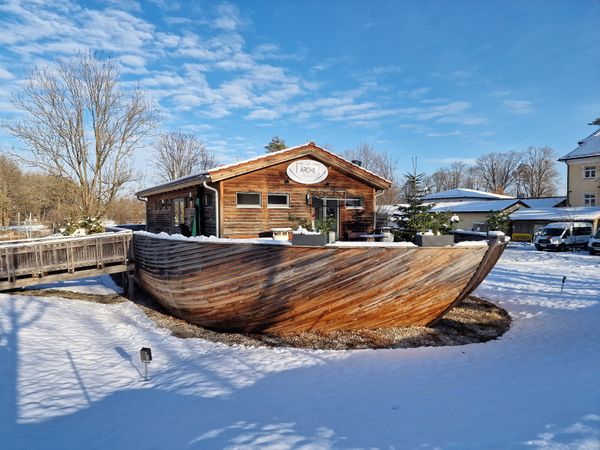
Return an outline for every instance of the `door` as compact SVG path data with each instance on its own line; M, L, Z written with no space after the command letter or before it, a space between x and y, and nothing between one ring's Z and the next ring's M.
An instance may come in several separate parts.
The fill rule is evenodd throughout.
M315 212L315 221L319 219L325 219L329 218L333 219L333 223L330 230L335 232L335 239L339 241L339 200L329 199L313 198L313 205Z

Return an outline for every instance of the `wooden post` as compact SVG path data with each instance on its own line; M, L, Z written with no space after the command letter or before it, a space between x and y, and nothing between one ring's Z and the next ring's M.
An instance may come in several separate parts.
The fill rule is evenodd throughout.
M127 275L127 280L128 278L127 287L127 298L131 300L135 300L135 277L134 272L128 270Z

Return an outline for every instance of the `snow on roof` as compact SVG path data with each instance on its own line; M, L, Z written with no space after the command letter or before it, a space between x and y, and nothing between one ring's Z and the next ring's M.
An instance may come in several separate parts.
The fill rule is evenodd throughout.
M430 210L433 212L452 212L456 213L477 212L502 211L520 202L518 199L507 199L505 200L492 200L457 202L439 202Z
M586 138L579 142L579 146L574 150L560 158L559 157L559 161L563 161L567 160L587 157L600 156L600 128Z
M537 209L544 208L549 208L554 207L567 199L563 196L558 196L556 197L551 197L529 198L520 198L520 200L526 205L531 208Z
M600 218L600 207L579 207L557 208L549 207L551 208L536 208L538 209L526 208L520 209L514 212L510 216L510 220L521 221L525 220L532 221L560 221L591 220L595 220Z
M508 196L504 195L491 193L483 191L461 188L457 188L449 190L436 193L429 194L423 197L426 200L446 199L465 198L479 198L483 200L488 199L494 200L495 199L512 199L513 197Z
M433 212L450 212L457 213L478 212L503 211L520 202L519 199L507 199L505 200L492 200L470 201L440 202L436 202L431 210ZM400 215L400 208L408 206L407 204L397 204L395 205L382 205L378 206L378 212L390 215Z

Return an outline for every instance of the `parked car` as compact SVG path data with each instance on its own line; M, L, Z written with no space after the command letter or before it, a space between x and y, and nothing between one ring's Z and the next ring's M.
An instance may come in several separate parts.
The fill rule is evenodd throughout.
M594 236L588 241L587 248L590 254L591 255L600 254L600 228L599 228Z
M535 247L539 250L551 250L564 251L570 247L585 247L587 243L590 239L592 234L592 227L590 223L584 222L555 222L547 225L540 230L534 241Z

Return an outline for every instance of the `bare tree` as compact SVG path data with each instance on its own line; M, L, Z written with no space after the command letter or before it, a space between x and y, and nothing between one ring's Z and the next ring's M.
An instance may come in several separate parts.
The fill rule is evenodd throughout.
M71 180L77 191L78 206L84 216L101 217L119 191L133 176L131 158L136 149L140 147L157 122L157 112L140 91L125 93L118 86L119 73L114 61L97 59L92 53L83 53L71 60L59 60L54 68L35 69L21 91L13 99L13 104L27 116L24 120L5 124L11 134L22 141L30 151L30 156L19 158L29 165L61 179Z
M512 151L504 153L491 153L483 155L477 159L476 166L480 177L483 188L491 192L499 194L505 194L515 182L517 175L517 168L521 161L521 153Z
M450 189L450 172L446 169L438 169L424 179L424 184L427 188L427 193L433 193L442 192Z
M548 147L529 147L522 155L523 162L518 167L518 178L524 195L528 197L537 197L550 196L555 194L557 186L556 180L558 176L555 163L556 156L553 150Z
M158 172L159 177L164 181L169 181L189 175L195 172L203 172L216 166L217 162L214 154L206 149L203 143L193 135L177 131L161 135L156 147L153 162Z
M400 188L397 182L396 176L397 162L386 152L382 151L378 151L370 144L362 143L353 149L343 152L343 156L349 160L355 160L361 162L362 167L392 182L391 187L385 191L378 201L379 205L394 204L400 200L401 195Z
M461 187L468 189L480 190L482 187L481 179L477 167L472 165L467 167L465 171L463 184Z
M10 221L18 209L19 200L22 195L22 181L23 175L21 170L17 163L4 154L0 154L0 226L6 226L10 225Z

